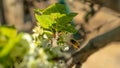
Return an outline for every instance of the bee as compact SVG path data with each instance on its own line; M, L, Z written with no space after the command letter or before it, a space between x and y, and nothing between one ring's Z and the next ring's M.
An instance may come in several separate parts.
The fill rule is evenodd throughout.
M71 39L70 42L74 48L78 49L79 47L80 49L80 44L77 40Z

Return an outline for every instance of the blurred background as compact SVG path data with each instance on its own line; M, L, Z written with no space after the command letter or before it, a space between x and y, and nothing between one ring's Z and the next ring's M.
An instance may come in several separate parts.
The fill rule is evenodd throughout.
M103 6L111 8L111 9L117 11L115 12L120 12L120 0L0 0L0 25L13 25L20 31L31 32L31 29L35 26L36 22L34 15L34 10L35 8L39 8L41 9L45 8L51 4L55 3L59 3L66 2L63 4L67 4L67 8L69 8L69 11L73 11L79 13L75 18L75 23L78 23L76 24L86 22L85 19L86 21L85 14L87 17L86 13L90 13L88 12L93 11L94 14L94 11L90 9L94 8L95 11L99 10L101 5L102 6ZM96 4L93 8L92 5L88 2L84 2L87 1L91 1L89 2L94 3ZM100 5L97 5L98 4ZM108 10L107 11L108 13Z
M50 5L51 4L57 2L54 0L50 0L52 1L46 0L0 0L0 25L13 25L20 31L25 31L30 32L33 27L36 23L36 21L34 17L34 8L40 8L42 9Z

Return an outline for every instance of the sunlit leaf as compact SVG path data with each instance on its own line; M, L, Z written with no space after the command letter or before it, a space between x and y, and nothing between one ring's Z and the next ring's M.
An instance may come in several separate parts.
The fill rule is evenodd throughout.
M45 28L49 28L54 22L51 18L51 16L49 15L41 15L35 14L36 18L39 23L41 27Z
M66 15L66 14L55 13L51 13L50 15L53 21L54 20L55 21L60 18Z
M4 35L10 38L15 38L17 34L17 32L15 28L11 27L9 27L1 26L0 28L0 32Z

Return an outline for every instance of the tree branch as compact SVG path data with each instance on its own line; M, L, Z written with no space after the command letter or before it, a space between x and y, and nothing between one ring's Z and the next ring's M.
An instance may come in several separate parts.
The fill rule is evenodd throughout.
M71 68L74 64L79 63L80 63L80 65L87 60L88 57L95 52L102 48L106 46L106 44L107 44L114 41L120 41L120 26L108 32L93 39L88 42L85 46L86 47L84 47L76 52L71 56L67 62L67 68Z

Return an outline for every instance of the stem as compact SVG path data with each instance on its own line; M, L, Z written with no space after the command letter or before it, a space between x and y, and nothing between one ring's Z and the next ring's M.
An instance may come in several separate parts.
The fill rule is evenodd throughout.
M55 32L54 35L56 36L53 36L52 41L52 46L54 47L58 46L57 43L58 39L57 41L58 37L58 32Z

